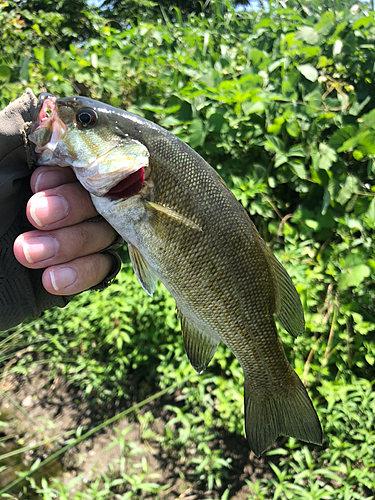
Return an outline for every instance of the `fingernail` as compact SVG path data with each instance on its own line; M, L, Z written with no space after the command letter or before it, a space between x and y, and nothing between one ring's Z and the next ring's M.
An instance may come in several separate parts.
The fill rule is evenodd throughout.
M40 173L36 179L35 184L35 192L37 192L55 187L66 183L66 179L64 173L59 170L49 170Z
M28 238L23 240L22 247L25 258L31 264L42 261L48 259L52 257L57 253L59 246L58 241L54 238L50 236L39 236L41 237Z
M53 288L58 291L71 285L75 282L77 278L77 274L75 270L69 267L62 267L50 271L50 277Z
M69 211L69 207L67 202L64 197L57 195L53 195L49 196L31 197L30 206L30 214L37 226L42 227L61 220L67 216Z

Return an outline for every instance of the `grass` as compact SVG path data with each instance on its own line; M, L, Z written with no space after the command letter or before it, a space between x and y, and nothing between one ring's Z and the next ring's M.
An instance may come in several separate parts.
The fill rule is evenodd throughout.
M100 421L86 428L77 424L73 434L46 438L26 409L20 408L40 439L11 452L20 455L45 446L46 441L59 443L58 449L52 447L47 457L34 461L29 469L0 490L0 498L94 500L175 498L250 499L373 499L375 486L374 430L375 394L373 383L359 374L341 372L340 377L332 377L332 361L342 364L344 355L337 343L337 314L332 307L330 319L318 338L307 335L295 341L282 333L288 355L301 377L305 375L325 432L323 447L312 447L292 439L283 438L259 461L250 454L243 433L243 375L237 361L224 346L220 346L214 360L203 376L196 375L187 361L175 313L174 301L160 285L153 300L144 294L129 267L125 266L116 283L102 293L80 294L65 309L48 312L40 319L21 326L2 338L3 385L14 377L28 379L42 369L53 384L57 377L66 385L67 393L78 406L84 404ZM72 452L76 464L81 443L90 444L93 435L102 432L105 427L113 430L106 454L117 448L119 454L107 463L105 470L93 470L89 478L79 473L71 481L42 475L48 464ZM128 428L115 430L112 425L130 416L140 435L135 439ZM307 323L312 325L319 320L316 313L307 313ZM0 458L4 462L10 455L7 451ZM312 295L306 295L307 303L315 299ZM127 290L126 301L123 300L123 289Z

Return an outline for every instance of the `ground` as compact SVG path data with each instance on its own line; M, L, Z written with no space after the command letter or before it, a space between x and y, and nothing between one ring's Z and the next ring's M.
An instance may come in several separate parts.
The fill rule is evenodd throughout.
M156 418L148 427L148 433L145 433L143 419L132 415L96 433L90 438L67 452L40 472L39 477L56 477L65 485L78 476L82 476L75 486L75 490L79 490L101 472L107 472L118 459L128 453L133 453L133 463L147 463L147 474L157 473L158 479L152 480L169 487L158 496L167 500L177 499L193 500L219 498L226 488L230 488L230 494L227 498L233 500L249 499L249 491L245 480L253 480L260 477L271 477L269 466L264 460L256 460L249 450L246 440L242 436L224 434L221 439L211 445L223 448L232 461L232 468L225 478L225 484L213 491L205 491L200 484L193 481L192 468L188 461L162 445L154 437L163 435L165 424L170 417L164 407L173 402L172 396L166 396L143 408L138 416L151 412ZM0 474L0 490L16 478L16 471L28 470L36 458L45 458L61 447L63 439L51 442L53 437L75 429L81 425L87 429L94 427L103 420L102 409L98 412L69 387L65 379L57 379L50 383L41 368L29 379L4 378L1 389L5 396L1 398L0 419L3 423L3 438L0 443L4 445L1 454L47 439L46 444L34 450L30 450L9 458L5 462L8 468ZM126 434L126 443L110 446L128 426L132 427ZM116 415L125 408L110 408L110 415ZM19 404L19 409L6 396ZM28 495L26 500L34 500ZM130 467L128 473L133 474Z

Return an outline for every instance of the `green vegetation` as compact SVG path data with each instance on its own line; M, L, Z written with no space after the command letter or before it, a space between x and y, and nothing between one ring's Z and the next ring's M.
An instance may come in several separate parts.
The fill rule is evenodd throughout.
M198 498L247 499L375 499L375 267L374 244L375 216L375 122L374 99L375 12L369 8L333 3L295 2L290 8L276 5L256 11L234 10L229 3L213 2L209 12L186 12L166 7L157 12L143 1L143 13L111 20L83 2L75 2L85 20L78 31L71 27L62 9L28 10L28 2L9 2L0 2L0 36L4 47L0 55L0 103L2 108L29 85L36 94L45 90L60 96L80 94L111 103L159 123L196 149L221 175L250 214L264 238L288 270L305 305L306 334L294 340L279 328L288 358L306 384L322 422L326 438L322 447L307 446L292 439L282 439L259 462L248 456L243 435L243 377L239 365L228 350L221 346L204 376L195 375L185 356L173 300L160 284L152 300L143 292L132 272L124 249L125 264L117 282L106 291L85 293L75 298L67 308L46 313L41 319L17 328L13 336L4 333L2 362L7 374L29 377L41 365L50 378L63 377L71 390L105 419L124 408L172 386L175 392L159 406L133 412L142 429L141 441L174 465L183 492L189 484ZM124 457L87 483L64 485L56 479L29 480L19 498L61 499L176 498L164 491L174 484L153 472L145 457L141 458L125 431L119 431L114 446L122 447ZM161 416L166 423L161 431L155 423ZM7 367L17 351L17 361ZM262 472L249 474L256 467Z

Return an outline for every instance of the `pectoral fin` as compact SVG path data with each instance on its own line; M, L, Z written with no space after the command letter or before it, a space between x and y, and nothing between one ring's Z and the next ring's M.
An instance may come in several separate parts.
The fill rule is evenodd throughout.
M202 228L200 227L188 218L172 209L156 203L148 201L146 202L148 207L159 212L170 218L183 224L191 229L197 230L202 232Z
M137 248L130 243L128 244L129 253L132 264L133 269L143 289L152 297L158 281L158 279L154 272L149 265Z
M214 355L219 344L219 341L212 338L203 332L197 329L180 313L181 325L186 353L192 366L198 373L202 373L206 368Z

